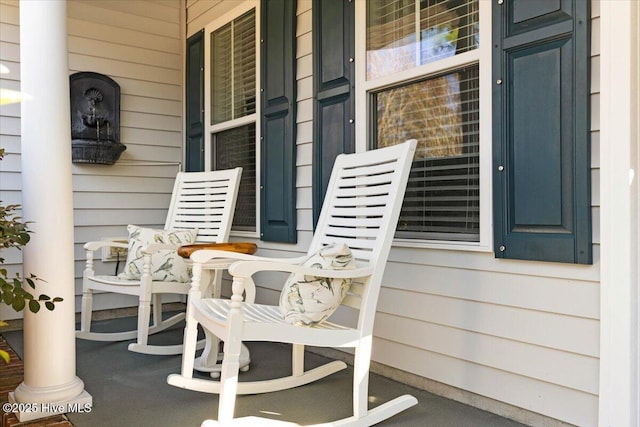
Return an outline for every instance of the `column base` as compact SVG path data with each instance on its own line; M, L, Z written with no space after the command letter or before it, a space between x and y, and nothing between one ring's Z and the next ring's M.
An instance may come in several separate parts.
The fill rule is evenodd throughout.
M33 402L18 402L15 395L17 390L13 392L9 392L8 397L9 403L7 404L10 411L5 411L14 413L20 422L24 422L66 413L87 413L91 412L92 406L92 396L82 389L80 393L74 397L50 402L39 403ZM23 383L18 388L25 385Z

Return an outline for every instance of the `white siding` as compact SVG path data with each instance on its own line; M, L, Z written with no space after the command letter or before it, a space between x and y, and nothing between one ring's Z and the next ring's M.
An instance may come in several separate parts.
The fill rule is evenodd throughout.
M91 1L67 0L69 64L70 72L90 71L108 75L121 86L121 142L128 147L114 166L73 164L73 175L76 275L76 294L80 295L85 256L82 246L86 241L115 236L127 236L126 225L130 223L151 226L163 226L174 178L182 161L182 60L183 44L180 2L172 0L95 0ZM0 164L0 200L20 203L20 105L10 105L0 109L0 146L6 148L8 154ZM2 76L2 87L19 89L19 5L18 1L0 0L0 61L11 69L11 74ZM96 309L134 305L136 301L120 296L101 296L96 299ZM13 254L7 258L12 269L20 269L21 256ZM97 262L98 271L112 271L116 264ZM2 312L2 318L13 318L14 314Z

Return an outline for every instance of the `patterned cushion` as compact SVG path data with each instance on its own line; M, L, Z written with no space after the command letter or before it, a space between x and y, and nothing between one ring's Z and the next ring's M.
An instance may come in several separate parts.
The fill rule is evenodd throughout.
M292 274L287 280L281 293L279 306L284 319L289 323L296 325L311 325L319 323L328 318L339 306L351 286L351 279L333 279L324 277L306 276L299 274ZM356 263L347 245L343 244L332 244L324 247L307 259L303 266L330 270L351 269L356 268Z
M170 244L180 246L194 243L198 232L198 229L188 230L159 230L132 225L127 227L129 234L129 242L127 258L124 271L118 276L125 279L140 279L143 269L144 262L143 247L151 243ZM152 255L151 261L152 281L187 282L190 278L190 272L182 258L177 254L176 250L162 249Z

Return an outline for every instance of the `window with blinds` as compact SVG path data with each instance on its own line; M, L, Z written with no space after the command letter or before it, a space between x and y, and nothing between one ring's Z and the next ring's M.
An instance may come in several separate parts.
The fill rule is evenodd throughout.
M255 34L255 10L251 10L215 31L211 33L211 124L213 125L246 116L256 112L256 57Z
M479 67L477 61L463 64L453 70L444 68L418 80L400 81L390 86L387 81L393 74L429 63L436 66L439 60L478 48L478 0L405 0L389 1L373 0L368 3L366 18L367 44L367 81L386 76L384 87L370 90L372 135L375 147L382 147L403 142L408 139L418 139L418 146L403 204L396 234L396 238L469 242L480 242Z
M210 110L208 130L210 145L209 157L211 168L217 170L239 167L243 169L232 227L233 231L256 232L256 104L256 16L255 7L245 12L240 11L234 19L217 27L209 33L210 71L208 77L210 99L209 106Z
M214 147L212 163L216 170L239 167L243 168L232 227L235 231L255 231L256 217L256 201L255 197L256 179L256 145L255 141L256 135L255 124L251 124L216 133L214 137Z

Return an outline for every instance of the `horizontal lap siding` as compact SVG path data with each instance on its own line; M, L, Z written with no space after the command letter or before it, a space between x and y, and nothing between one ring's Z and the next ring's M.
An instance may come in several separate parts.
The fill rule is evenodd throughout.
M449 385L519 407L550 417L556 418L580 426L596 425L598 401L596 395L572 389L518 374L514 374L502 368L498 369L477 363L459 359L447 354L427 351L395 342L377 339L374 345L374 360L389 365L401 353L403 361L403 370ZM467 400L473 405L473 398Z
M296 43L297 108L296 122L298 127L296 144L297 156L296 162L297 168L296 178L297 204L297 223L298 235L302 230L313 232L312 211L312 127L313 113L312 44L312 19L311 0L298 0L297 8ZM297 246L304 252L308 246L302 245L299 236Z
M20 150L20 107L18 103L9 105L0 106L0 148L5 148L5 157L0 162L0 200L3 205L21 203ZM18 1L0 0L0 62L9 69L9 74L0 74L0 87L13 90L20 90L20 79L19 20ZM4 249L0 255L6 260L2 268L6 268L11 276L17 272L22 273L22 252L12 249ZM6 320L21 317L4 304L0 304L0 319Z
M416 250L413 256L403 254L401 263L393 254L383 280L374 330L374 360L384 364L503 402L581 426L597 425L597 413L599 334L599 290L597 266L581 268L575 276L587 276L586 280L571 278L574 267L567 265L563 269L543 263L538 264L539 274L531 275L503 271L491 254L466 254L464 258L476 258L472 266L461 264L456 266L424 265L434 255L447 255L433 250ZM547 266L555 273L557 277L544 274ZM508 262L513 269L523 262Z
M4 160L0 161L0 201L4 205L21 203L20 156L20 107L18 103L9 105L0 106L0 148L5 148L5 155ZM19 15L16 1L7 2L3 0L0 4L0 62L8 68L11 73L0 75L0 86L7 89L20 90L19 77L20 73L19 64L20 57L19 44ZM22 252L12 249L4 249L0 255L5 261L3 267L7 269L10 276L17 272L21 272ZM15 313L3 304L0 304L0 319L10 319L16 317Z
M121 142L128 147L114 166L73 164L76 294L80 294L85 255L82 246L86 241L127 234L126 225L130 223L158 227L164 224L174 179L182 160L182 57L183 45L180 2L159 0L101 0L87 1L67 0L69 65L70 72L89 71L106 74L121 86ZM13 105L1 108L0 147L6 147L9 153L7 160L0 162L0 194L2 200L20 201L20 107ZM0 61L11 69L9 80L12 88L19 86L19 2L0 0ZM137 301L122 296L100 295L96 300L96 309L135 305ZM96 263L98 271L111 272L116 263ZM1 86L6 87L5 78L3 74Z
M74 165L74 222L76 226L76 291L80 293L84 254L82 248L84 242L105 237L127 236L126 224L161 227L164 223L174 179L182 160L182 45L179 2L137 1L101 1L92 2L68 1L69 65L71 72L90 71L107 74L121 86L121 142L128 147L114 166ZM97 308L136 304L134 300L123 297L101 296ZM114 269L115 263L98 264L96 270L108 273Z

